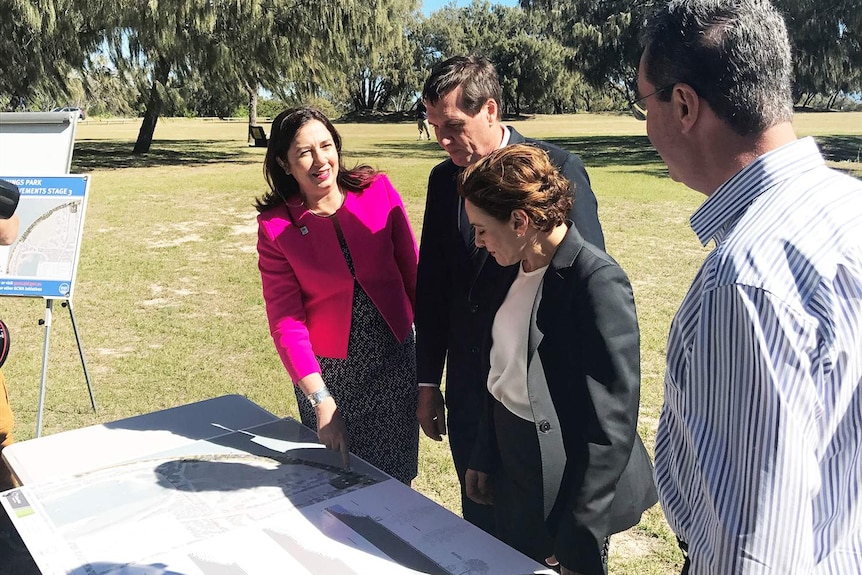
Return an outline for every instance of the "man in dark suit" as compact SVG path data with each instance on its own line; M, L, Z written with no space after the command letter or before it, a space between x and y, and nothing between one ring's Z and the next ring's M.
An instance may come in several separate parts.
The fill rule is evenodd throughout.
M493 320L493 311L488 303L496 300L509 286L503 279L503 270L484 249L475 248L472 230L456 190L456 178L464 168L502 146L529 143L544 149L560 172L574 184L576 199L570 216L583 237L589 242L604 250L604 240L597 212L597 203L581 158L546 142L528 139L502 123L501 90L495 68L486 58L474 56L456 56L436 65L424 86L422 98L427 107L429 123L434 127L438 142L451 157L434 167L430 174L420 247L415 323L417 331L417 376L420 388L417 415L426 436L439 441L447 430L447 420L440 386L445 362L449 442L462 490L462 516L489 533L494 533L493 509L469 500L464 489L464 479L476 439L479 417L485 401L487 372L482 366L480 348L483 335Z

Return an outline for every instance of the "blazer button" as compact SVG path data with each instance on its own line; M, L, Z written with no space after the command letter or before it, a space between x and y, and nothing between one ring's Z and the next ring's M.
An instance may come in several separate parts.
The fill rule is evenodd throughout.
M478 347L475 346L471 348L471 352L474 354L478 354L480 350L479 347Z
M479 307L479 305L477 304L472 304L470 307L470 311L471 313L475 313L478 311Z
M544 434L550 432L551 428L551 424L546 420L542 420L539 424L538 426L538 430L542 433Z

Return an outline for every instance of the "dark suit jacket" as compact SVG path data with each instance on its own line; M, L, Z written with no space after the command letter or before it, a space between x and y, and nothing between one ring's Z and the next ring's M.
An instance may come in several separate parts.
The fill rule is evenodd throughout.
M624 272L608 254L585 242L576 228L570 227L543 277L543 282L531 314L527 384L541 454L542 468L535 474L542 477L546 526L555 539L555 556L564 566L587 575L603 575L600 548L605 537L638 524L642 513L657 502L651 463L637 432L640 380L639 331L631 286ZM493 474L497 458L490 394L486 394L487 401L470 467ZM483 369L490 369L491 328L483 338ZM504 282L508 289L517 274L517 266L507 267ZM489 304L498 309L506 294Z
M486 303L508 287L500 282L502 268L483 250L469 244L469 224L461 212L460 201L456 191L456 178L462 169L448 159L435 167L430 174L421 239L417 282L415 324L417 329L417 378L420 383L440 383L445 360L447 366L446 389L450 445L459 475L463 476L471 453L480 411L484 404L487 372L483 370L479 347L483 334L493 320L493 314ZM605 246L597 211L597 203L582 162L578 156L545 142L527 139L510 127L510 144L531 143L547 151L552 161L575 186L575 200L571 215L582 235L598 246Z

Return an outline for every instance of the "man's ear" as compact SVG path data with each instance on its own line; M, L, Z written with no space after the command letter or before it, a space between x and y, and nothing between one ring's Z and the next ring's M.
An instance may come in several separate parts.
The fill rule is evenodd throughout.
M489 98L486 102L486 105L489 125L493 125L497 122L498 112L498 103L493 98Z
M680 125L682 133L687 133L694 127L697 122L702 111L701 102L701 98L692 87L684 83L679 83L674 86L671 98L671 102L673 107L673 112Z

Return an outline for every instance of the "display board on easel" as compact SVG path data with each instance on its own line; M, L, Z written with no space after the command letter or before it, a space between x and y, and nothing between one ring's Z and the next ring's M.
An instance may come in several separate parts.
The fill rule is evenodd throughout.
M9 175L0 172L0 178L17 185L20 195L19 204L16 213L20 221L18 236L14 243L0 250L0 255L6 255L0 261L0 296L35 297L58 299L71 299L80 251L89 184L89 176L55 176L45 177Z
M78 116L71 112L0 112L0 172L11 174L49 176L65 175L70 172Z
M0 113L0 178L18 185L20 199L16 213L20 221L18 238L9 246L0 247L0 296L41 297L46 301L45 319L39 322L45 327L41 383L36 435L41 435L53 300L61 300L69 310L93 410L96 406L71 302L80 251L89 180L89 176L69 175L78 116L72 112L56 112L46 113L22 112L18 113Z

